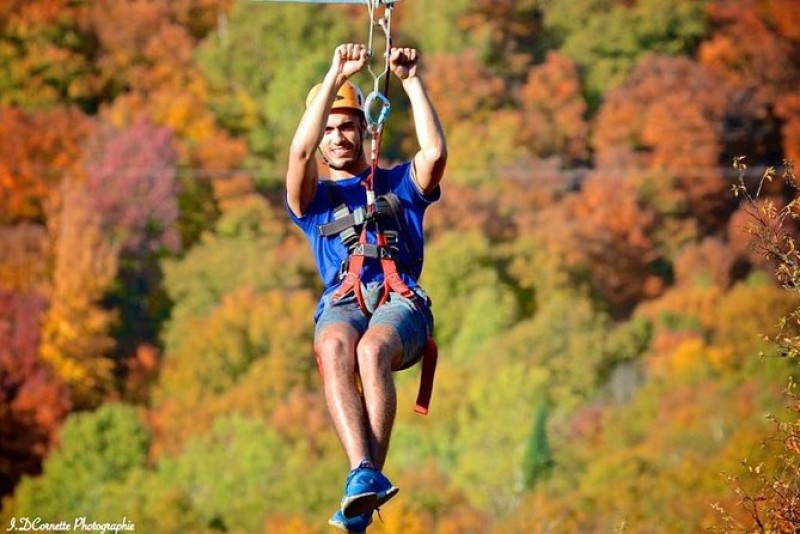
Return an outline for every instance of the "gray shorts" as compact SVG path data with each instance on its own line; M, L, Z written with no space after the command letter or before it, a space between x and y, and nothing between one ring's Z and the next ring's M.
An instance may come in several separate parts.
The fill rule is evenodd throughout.
M403 352L398 369L404 369L419 361L426 341L433 331L433 318L427 293L420 286L412 289L415 295L410 299L391 292L389 300L375 310L375 306L381 297L383 287L381 283L370 283L362 286L362 293L368 310L374 310L371 316L365 315L352 292L338 301L334 301L332 293L323 297L323 310L317 321L315 331L315 340L324 327L334 323L345 323L350 325L362 336L370 327L381 324L390 326L397 331L402 342Z

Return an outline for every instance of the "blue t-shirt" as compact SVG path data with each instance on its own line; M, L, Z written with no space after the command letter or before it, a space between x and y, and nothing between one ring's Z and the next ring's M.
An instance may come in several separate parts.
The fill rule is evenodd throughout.
M334 221L333 210L343 200L351 210L366 205L366 190L360 183L370 174L368 169L361 175L337 181L320 180L315 196L302 217L297 217L287 205L287 210L291 218L304 232L311 246L320 276L325 286L323 297L337 288L340 283L338 276L341 264L348 258L348 252L338 235L324 237L319 235L318 226ZM405 283L411 288L415 287L422 270L424 248L423 225L424 213L428 206L439 199L441 190L437 187L430 195L423 195L414 182L411 172L411 161L389 169L378 169L374 182L376 195L393 192L401 202L402 220L399 239L398 269ZM383 280L383 274L379 261L373 258L366 258L361 276L364 283ZM375 244L375 234L368 231L368 241ZM322 303L321 299L314 319L321 313ZM335 188L339 195L330 191Z

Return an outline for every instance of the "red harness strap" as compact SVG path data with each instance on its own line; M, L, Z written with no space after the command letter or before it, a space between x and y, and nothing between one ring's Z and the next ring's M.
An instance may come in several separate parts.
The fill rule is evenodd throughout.
M396 262L388 255L381 254L380 262L384 276L384 282L383 293L378 305L388 302L391 291L410 299L415 295L402 279L397 270ZM384 250L388 245L385 235L379 231L377 237L377 243Z
M366 312L366 305L364 301L361 285L361 272L363 268L365 257L363 253L355 252L349 256L348 270L339 287L334 294L334 299L338 300L342 298L352 290L361 309ZM366 244L366 226L362 230L359 240L360 245Z

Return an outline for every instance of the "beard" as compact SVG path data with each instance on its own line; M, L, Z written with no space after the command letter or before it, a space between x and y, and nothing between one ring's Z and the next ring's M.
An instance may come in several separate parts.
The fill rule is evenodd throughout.
M358 167L364 153L363 145L359 144L355 148L352 156L344 158L332 158L323 154L322 155L323 159L328 167L334 170L341 171L349 171L356 167Z

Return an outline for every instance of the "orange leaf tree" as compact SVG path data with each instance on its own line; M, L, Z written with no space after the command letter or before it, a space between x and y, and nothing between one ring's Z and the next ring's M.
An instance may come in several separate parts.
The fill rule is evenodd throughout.
M43 222L45 204L52 190L57 188L65 173L73 172L82 154L82 144L91 130L90 121L76 108L56 107L46 111L27 112L15 107L0 107L0 224L11 224L22 221Z

